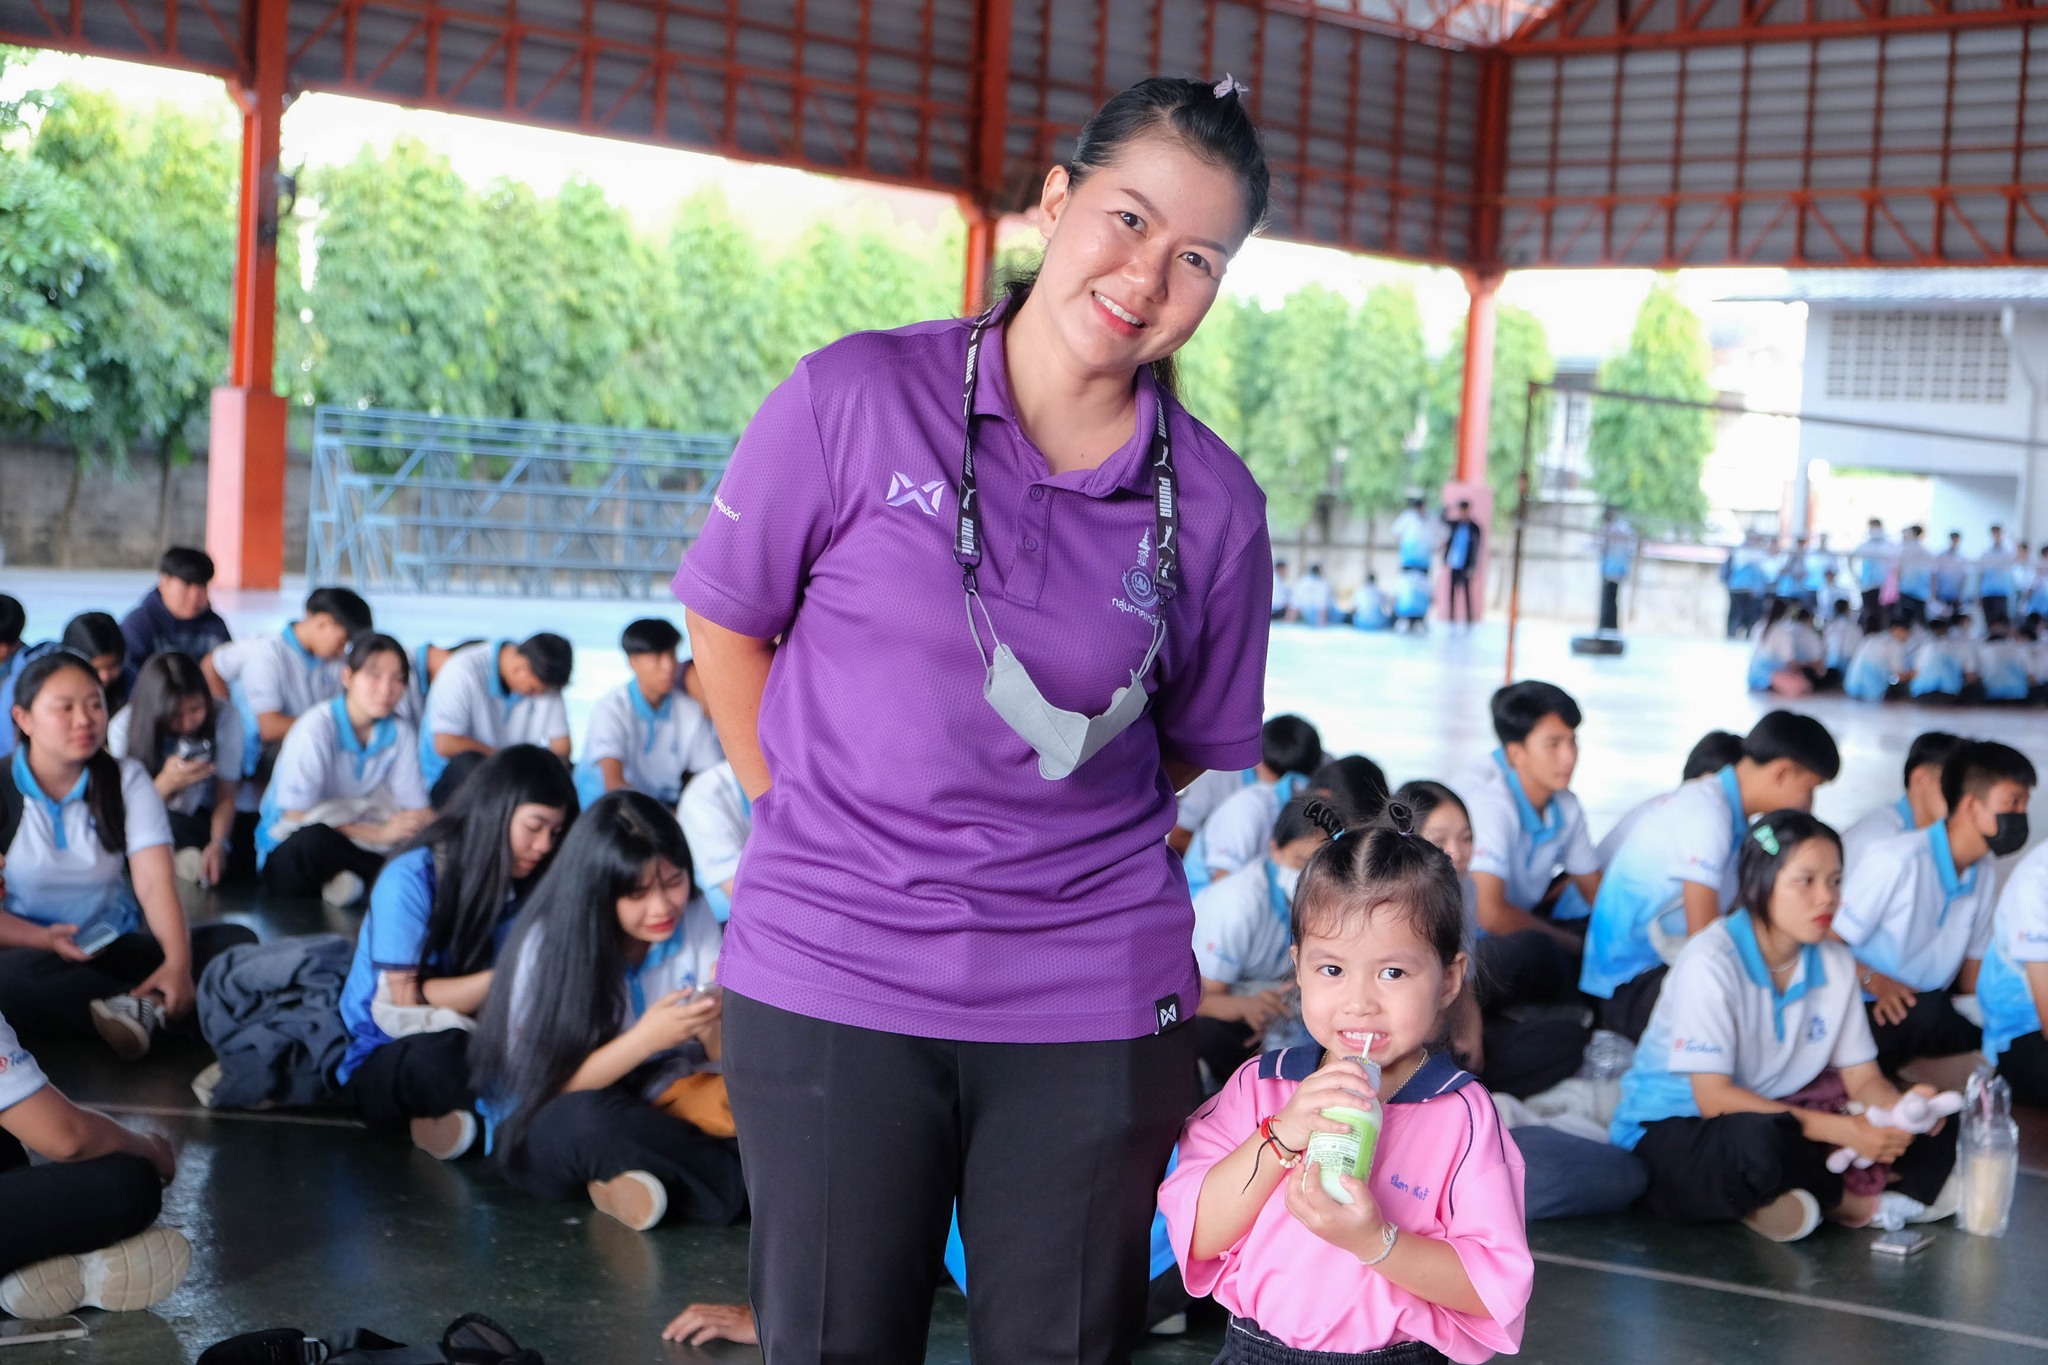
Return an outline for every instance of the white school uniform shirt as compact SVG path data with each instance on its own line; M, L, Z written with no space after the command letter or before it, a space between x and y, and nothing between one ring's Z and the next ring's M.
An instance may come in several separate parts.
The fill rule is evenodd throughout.
M1652 797L1639 804L1624 815L1597 844L1595 850L1597 860L1603 873L1611 864L1615 855L1639 823L1651 812L1666 803L1675 793L1665 792Z
M1483 762L1468 771L1456 788L1468 808L1474 839L1470 872L1489 874L1504 880L1508 903L1526 911L1540 902L1559 869L1576 877L1601 870L1579 800L1569 790L1556 793L1541 816L1528 799L1503 750L1497 749Z
M1872 810L1842 831L1844 873L1855 867L1864 852L1879 843L1917 828L1909 798L1903 795L1895 801Z
M1823 659L1828 668L1839 670L1844 669L1865 637L1861 625L1852 617L1832 618L1823 632Z
M2048 961L2048 843L2036 845L2012 871L1999 894L1990 951L1985 954L1976 992L1983 1013L1984 1053L1995 1060L2019 1038L2042 1030L2042 1022L2026 971L2028 964Z
M295 718L342 691L342 660L321 660L301 645L290 625L281 633L226 643L216 648L211 655L216 673L228 684L254 733L254 717L275 711Z
M1233 994L1252 994L1288 980L1294 975L1289 949L1291 943L1289 898L1281 889L1276 867L1270 858L1205 888L1194 900L1194 950L1201 977L1231 985Z
M1609 1136L1616 1145L1633 1150L1648 1123L1674 1117L1699 1117L1690 1077L1702 1074L1726 1075L1739 1087L1768 1099L1782 1100L1799 1092L1830 1068L1839 1069L1874 1061L1877 1053L1858 987L1855 959L1846 947L1830 940L1802 948L1783 990L1776 987L1758 946L1748 910L1713 923L1687 943L1667 976L1622 1088Z
M244 741L241 718L231 705L216 705L214 732L214 766L218 774L239 781L243 773ZM187 815L195 814L203 808L211 808L216 788L213 779L190 785L176 793L165 803L168 810ZM132 709L125 708L110 720L106 743L107 751L117 759L140 758L130 752L129 738Z
M691 853L695 881L720 922L729 917L731 902L722 885L735 877L753 822L751 803L727 761L694 776L685 789L676 813Z
M1256 770L1238 772L1207 770L1178 795L1175 822L1177 828L1193 833L1198 831L1223 802L1243 788L1257 781Z
M677 685L657 708L648 704L635 679L602 696L591 713L581 759L593 772L600 759L621 761L626 785L673 807L680 798L683 776L706 771L724 760L723 751L708 714Z
M1590 918L1580 984L1584 991L1602 998L1662 962L1649 933L1653 921L1677 938L1685 935L1684 886L1695 883L1715 890L1723 914L1734 904L1739 846L1749 827L1732 766L1684 785L1640 820L1605 871Z
M0 1113L5 1111L41 1090L49 1083L33 1055L24 1048L4 1016L0 1016Z
M1996 701L2026 700L2031 686L2028 652L2024 642L2010 638L1985 639L1977 648L1978 659L1976 669L1983 684L1986 699Z
M1996 901L1995 860L1987 855L1960 875L1954 865L1944 821L1883 840L1864 850L1858 862L1846 868L1841 909L1834 921L1834 932L1853 947L1858 961L1920 993L1948 988L1966 960L1981 959L1991 941Z
M345 697L337 697L296 720L282 744L262 804L257 836L259 864L288 836L279 826L288 811L308 811L325 801L387 794L397 810L419 810L429 804L413 727L391 716L375 723L368 743L359 740L347 718Z
M1332 604L1334 595L1330 583L1318 574L1306 574L1293 584L1290 593L1291 606L1305 617L1328 611Z
M173 838L165 807L146 770L134 759L118 760L125 811L125 854L106 851L85 797L89 775L82 772L75 787L59 801L52 801L35 781L28 767L26 748L17 748L11 760L14 780L23 800L22 819L5 854L6 910L40 924L70 923L83 929L97 920L110 921L121 934L134 932L142 918L127 877L127 859L148 848L173 845Z
M565 703L558 688L533 696L511 692L505 687L498 666L501 648L512 642L496 640L466 648L446 660L428 695L426 706L427 724L419 733L420 766L429 784L437 780L450 761L434 751L433 737L439 733L465 737L496 749L525 742L545 747L570 735Z
M1226 799L1203 825L1189 851L1189 870L1192 883L1198 867L1201 874L1199 886L1207 886L1212 868L1227 875L1239 871L1263 856L1270 845L1273 829L1281 809L1307 781L1301 774L1288 774L1275 784L1254 781Z

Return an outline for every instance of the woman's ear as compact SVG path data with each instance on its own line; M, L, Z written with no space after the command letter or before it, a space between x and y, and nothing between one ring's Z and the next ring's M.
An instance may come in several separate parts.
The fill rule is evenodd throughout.
M1056 165L1048 171L1041 192L1039 229L1042 237L1049 238L1072 195L1073 186L1067 167Z

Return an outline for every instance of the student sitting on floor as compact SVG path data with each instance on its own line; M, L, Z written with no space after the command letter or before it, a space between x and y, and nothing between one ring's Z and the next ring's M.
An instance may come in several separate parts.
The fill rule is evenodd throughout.
M116 760L132 758L141 763L166 807L174 842L174 867L181 880L205 886L219 885L228 874L244 754L240 716L213 697L194 658L177 651L154 654L140 669L130 705L108 723L107 750Z
M1813 627L1802 606L1781 597L1771 604L1766 626L1757 641L1748 670L1747 683L1751 691L1770 691L1794 697L1809 695L1826 673L1824 638Z
M1878 702L1904 696L1914 677L1911 624L1905 618L1894 618L1886 629L1866 636L1856 648L1844 676L1843 689L1848 696L1861 701Z
M405 696L394 714L412 724L417 732L424 727L427 698L433 684L448 661L461 651L486 642L478 637L461 641L454 645L444 647L429 643L420 645L411 652L408 687Z
M1287 998L1293 975L1288 909L1303 865L1328 838L1327 832L1304 813L1319 797L1306 791L1291 798L1274 823L1266 855L1260 862L1204 889L1194 900L1194 948L1203 991L1195 1022L1199 1056L1207 1071L1206 1092L1234 1073L1250 1054L1263 1049L1270 1029L1289 1023L1290 1005Z
M1702 736L1689 753L1682 768L1681 786L1737 762L1741 756L1742 737L1726 730L1712 730ZM1603 874L1611 864L1616 853L1642 818L1671 798L1675 790L1650 797L1623 815L1596 845L1596 854Z
M214 560L202 550L175 545L165 551L159 561L157 584L119 623L126 642L128 665L139 670L149 659L161 653L176 652L198 661L232 638L228 626L209 603L209 586L215 574Z
M200 663L216 699L231 700L243 723L244 755L242 806L254 812L283 739L298 717L341 693L342 658L353 635L374 629L371 609L359 595L345 588L318 588L308 595L300 619L276 634L254 637L219 646Z
M1842 832L1845 869L1853 871L1865 850L1882 840L1913 830L1924 829L1947 818L1948 808L1942 793L1942 775L1947 760L1964 741L1959 736L1941 731L1925 731L1913 738L1904 763L1904 794L1892 803L1873 809Z
M1934 619L1927 623L1928 637L1915 652L1913 677L1907 689L1909 695L1917 701L1959 703L1981 698L1978 651L1968 632L1968 617L1958 616L1952 620Z
M1834 831L1801 810L1764 815L1742 842L1735 909L1695 936L1677 957L1628 1072L1611 1132L1615 1144L1632 1149L1650 1170L1647 1209L1676 1223L1739 1219L1765 1237L1784 1243L1808 1236L1825 1216L1850 1226L1930 1220L1954 1210L1941 1196L1955 1159L1957 1126L1920 1138L1843 1112L1848 1102L1889 1107L1901 1097L1880 1068L1849 952L1828 933L1842 900L1840 845ZM1842 1146L1882 1164L1840 1175L1828 1171L1827 1158Z
M727 762L723 762L691 779L678 805L677 816L692 854L693 877L720 924L729 918L738 864L753 824L752 803Z
M1856 650L1867 634L1847 598L1834 602L1831 615L1823 631L1823 658L1827 683L1831 686L1840 686Z
M1810 809L1815 788L1838 775L1841 760L1833 739L1819 721L1784 710L1765 715L1744 739L1742 757L1712 776L1689 783L1637 824L1604 877L1593 910L1579 986L1602 1001L1600 1026L1634 1040L1641 1036L1671 959L1685 939L1718 921L1735 900L1737 852L1753 816L1778 809Z
M34 661L19 672L10 719L21 742L0 777L0 837L7 887L0 923L0 999L17 1029L31 1037L103 1037L119 1056L131 1061L143 1057L166 1016L184 1016L194 1004L196 978L213 955L256 936L241 926L218 924L188 930L173 871L171 831L162 800L140 762L115 759L103 750L107 721L104 695L95 670L73 654L58 652ZM145 916L151 933L137 932Z
M721 1051L721 996L713 981L722 933L704 900L691 895L691 855L673 815L642 793L621 790L600 798L571 827L556 861L523 910L505 952L511 971L490 992L471 1061L487 1120L486 1145L510 1183L538 1197L564 1200L585 1192L599 1210L640 1231L672 1219L727 1225L745 1213L746 1197L727 1106L718 1136L676 1113L716 1109L695 1079L716 1070Z
M1323 764L1322 740L1315 726L1297 715L1281 715L1265 721L1261 735L1261 758L1254 781L1222 802L1200 829L1183 857L1191 894L1261 858L1278 812Z
M1185 859L1196 834L1221 805L1244 787L1259 781L1258 769L1240 771L1206 770L1176 794L1175 824L1167 837L1168 846ZM690 835L693 853L702 857L686 818L684 824L686 835Z
M710 719L699 702L686 692L685 683L692 669L681 631L667 619L643 618L628 624L620 640L634 677L599 700L592 711L576 776L579 794L587 804L603 793L625 787L644 792L665 805L675 807L688 777L722 763L724 754Z
M331 906L353 906L375 880L390 851L415 836L431 819L413 728L391 715L405 691L409 666L403 647L390 636L366 632L351 642L346 658L343 693L301 716L285 738L263 800L257 842L259 863L268 887L282 896L319 896Z
M2030 651L2026 643L2015 637L2011 622L2002 622L1989 628L1985 639L1978 648L1982 700L1987 702L2014 703L2027 701L2031 694Z
M85 1307L128 1312L149 1307L178 1289L190 1264L190 1244L177 1229L155 1226L164 1187L176 1177L176 1159L170 1144L160 1135L136 1133L95 1112L76 1106L46 1079L35 1058L22 1046L5 1018L0 1016L0 1209L0 1311L19 1319L52 1319Z
M1569 694L1552 684L1530 680L1497 689L1489 705L1499 747L1457 784L1472 821L1474 849L1471 865L1479 927L1486 935L1483 972L1493 981L1503 1004L1554 1000L1569 992L1580 950L1582 925L1567 925L1583 916L1599 888L1600 871L1582 808L1569 786L1577 764L1580 710Z
M1392 599L1379 584L1376 574L1368 572L1365 583L1353 596L1352 623L1359 630L1373 632L1387 631L1394 622L1394 605Z
M58 640L46 641L23 648L13 657L13 668L0 682L0 710L15 705L15 690L29 663L62 651L87 662L100 683L106 700L106 715L112 718L126 703L135 675L126 665L126 642L112 616L102 612L87 612L71 618ZM0 725L0 758L13 753L16 739L12 726Z
M335 1074L336 1085L368 1128L393 1135L410 1132L414 1144L439 1159L452 1160L470 1151L479 1130L468 1058L470 1033L493 984L493 969L519 909L548 865L579 808L570 776L555 756L532 745L512 745L489 757L411 848L392 858L376 881L339 1006L350 1044Z
M1881 1063L1891 1074L1914 1059L1952 1056L1978 1049L1980 1029L1957 1012L1948 992L1974 993L1982 957L1992 938L1996 900L1995 859L2020 851L2028 839L2026 808L2037 774L2019 751L1994 742L1964 741L1944 764L1941 787L1949 812L1941 823L1880 841L1863 851L1848 871L1834 933L1854 950Z
M1999 894L1990 949L1984 956L1976 988L1983 1017L1983 1050L2009 1082L2015 1103L2035 1107L2048 1106L2048 1040L2044 1040L2043 1020L2048 1018L2048 844L2037 845L2014 869Z
M571 678L574 650L561 635L542 632L517 643L500 640L461 651L449 661L427 697L426 720L419 733L421 765L436 805L444 804L449 794L485 756L511 743L532 743L551 750L566 762L571 754L569 728L561 690Z
M19 600L5 594L0 594L0 686L4 684L13 671L22 650L22 633L26 625L25 610Z
M1249 1060L1185 1125L1177 1167L1161 1186L1160 1203L1189 1292L1214 1298L1234 1316L1218 1365L1365 1360L1479 1359L1518 1348L1534 1274L1525 1231L1523 1162L1483 1085L1430 1045L1464 982L1464 902L1449 858L1413 833L1407 808L1393 805L1382 825L1334 834L1304 871L1292 908L1298 982L1311 1043ZM1306 1156L1317 1136L1351 1131L1324 1111L1384 1097L1383 1119L1367 1182L1317 1165ZM1376 1091L1357 1057L1382 1067ZM1396 1357L1378 1354L1400 1343L1420 1343Z

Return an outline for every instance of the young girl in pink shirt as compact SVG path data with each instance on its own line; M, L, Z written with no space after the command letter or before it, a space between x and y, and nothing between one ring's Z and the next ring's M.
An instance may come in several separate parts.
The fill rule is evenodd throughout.
M1325 806L1316 810L1333 837L1304 868L1292 906L1294 957L1305 1022L1315 1042L1248 1061L1183 1129L1179 1163L1162 1188L1160 1202L1190 1292L1215 1297L1233 1316L1218 1365L1334 1365L1338 1360L1394 1365L1445 1360L1475 1362L1518 1349L1534 1274L1524 1224L1523 1161L1482 1085L1456 1065L1442 1044L1445 1012L1465 983L1463 895L1449 858L1414 832L1412 813L1396 802L1375 827L1347 831ZM1368 1182L1342 1177L1349 1204L1331 1198L1305 1153L1312 1133L1350 1131L1322 1110L1358 1106L1378 1096L1386 1107ZM1376 1093L1359 1058L1376 1062L1383 1078Z

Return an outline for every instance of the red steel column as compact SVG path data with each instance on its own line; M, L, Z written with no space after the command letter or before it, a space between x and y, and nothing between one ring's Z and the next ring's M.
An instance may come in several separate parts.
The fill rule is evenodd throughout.
M962 314L966 316L976 316L991 302L996 250L997 215L983 210L964 196L961 201L961 212L966 224L963 303Z
M287 0L249 0L244 9L244 72L231 92L242 112L242 154L229 382L211 395L206 546L217 567L216 585L232 588L276 589L283 572L286 401L273 391L278 219L278 169L287 62Z
M1496 299L1501 276L1494 273L1466 273L1465 278L1469 299L1460 405L1456 432L1454 480L1463 483L1485 483L1487 476L1489 422L1495 340Z

